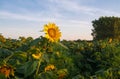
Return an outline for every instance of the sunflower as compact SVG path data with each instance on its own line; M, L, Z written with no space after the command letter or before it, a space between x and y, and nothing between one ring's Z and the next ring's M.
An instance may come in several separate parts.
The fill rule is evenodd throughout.
M61 37L61 33L58 27L59 26L55 26L57 25L53 23L49 23L45 25L44 26L44 31L46 35L45 36L48 40L49 38L49 41L53 42L57 42L60 38Z
M34 59L38 59L43 55L40 53L34 53L36 54L32 54L32 56Z
M0 66L0 74L4 74L7 79L8 77L9 79L10 75L14 76L14 70L11 66L3 65L4 66Z
M110 38L108 42L111 43L112 42L112 38Z
M56 69L55 68L55 66L51 64L45 67L45 72L48 71Z

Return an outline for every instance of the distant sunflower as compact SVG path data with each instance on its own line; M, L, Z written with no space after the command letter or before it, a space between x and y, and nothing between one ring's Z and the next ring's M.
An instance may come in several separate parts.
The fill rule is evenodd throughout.
M40 53L34 53L36 54L32 54L32 56L34 59L38 59L43 55Z
M48 71L56 69L54 68L56 67L52 64L49 65L45 67L45 72Z
M61 35L61 33L58 27L59 26L55 26L57 25L53 23L49 23L45 25L44 26L44 32L47 34L44 36L52 42L56 42L60 39Z
M112 42L112 38L110 38L108 42L111 43Z
M14 76L14 70L11 66L3 65L4 66L0 66L0 74L4 74L6 78L9 78L11 76L9 75Z

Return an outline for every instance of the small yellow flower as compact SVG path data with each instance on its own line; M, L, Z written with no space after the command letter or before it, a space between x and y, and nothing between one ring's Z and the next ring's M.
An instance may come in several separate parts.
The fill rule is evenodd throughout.
M112 38L110 38L108 42L111 43L112 42Z
M6 40L0 33L0 41L4 43L5 41L6 43Z
M5 65L4 65L0 67L0 73L4 74L6 78L9 78L10 75L14 76L14 69L12 67Z
M32 56L34 59L38 59L43 55L40 53L34 53L36 54L32 54Z
M60 56L60 53L58 52L55 53L57 54L55 55Z
M53 65L47 65L49 66L45 67L45 72L50 70L54 70L55 68L55 66Z
M61 32L59 30L58 25L57 27L54 23L50 23L45 25L44 26L44 32L46 33L45 37L48 39L50 39L48 40L52 42L56 42L60 39L61 35Z

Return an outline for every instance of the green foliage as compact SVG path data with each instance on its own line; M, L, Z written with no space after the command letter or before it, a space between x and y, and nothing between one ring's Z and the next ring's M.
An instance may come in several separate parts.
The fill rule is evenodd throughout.
M28 62L27 62L19 67L18 67L16 71L19 73L23 74L25 78L33 74L33 73L36 69L37 67L37 63L39 62L35 61L30 61Z
M60 42L56 43L52 43L47 40L46 38L42 37L36 39L20 37L22 38L16 39L9 39L3 38L7 41L3 42L5 43L1 42L0 53L0 78L6 79L4 78L6 78L4 74L1 74L2 70L1 71L1 67L5 64L9 66L14 69L14 76L10 75L10 79L119 79L120 77L120 42L117 40L115 40L109 41L109 39L96 41L79 41L81 40L73 41L68 41L64 40ZM34 54L38 54L35 56L39 56L40 53L40 55L37 59L32 56Z
M106 39L107 38L119 39L120 41L120 18L118 17L101 17L97 20L92 21L93 25L92 35L94 40Z
M73 70L70 71L72 71L71 73L73 74L70 74L70 78L77 79L97 79L95 78L100 79L119 79L120 77L119 70L120 72L120 66L119 68L120 64L119 65L120 61L120 43L116 40L114 40L111 42L110 43L108 39L104 40L96 41L90 41L92 42L88 41L89 42L85 41L65 41L65 42L63 41L64 44L69 47L70 54L72 58L74 66ZM68 77L67 79L69 79Z
M6 79L5 75L4 74L0 74L0 79Z

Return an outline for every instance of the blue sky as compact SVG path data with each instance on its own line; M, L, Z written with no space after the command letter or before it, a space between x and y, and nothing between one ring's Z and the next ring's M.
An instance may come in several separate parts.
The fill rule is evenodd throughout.
M24 36L26 37L31 36L35 38L40 37L38 36L44 35L44 33L39 31L43 29L43 25L49 23L47 22L52 22L56 23L59 27L62 33L62 38L60 39L73 40L79 39L86 40L90 40L92 39L91 32L92 32L91 29L93 29L91 21L97 19L102 16L115 16L120 17L120 0L0 0L0 33L6 37L14 38L18 38L20 36Z

